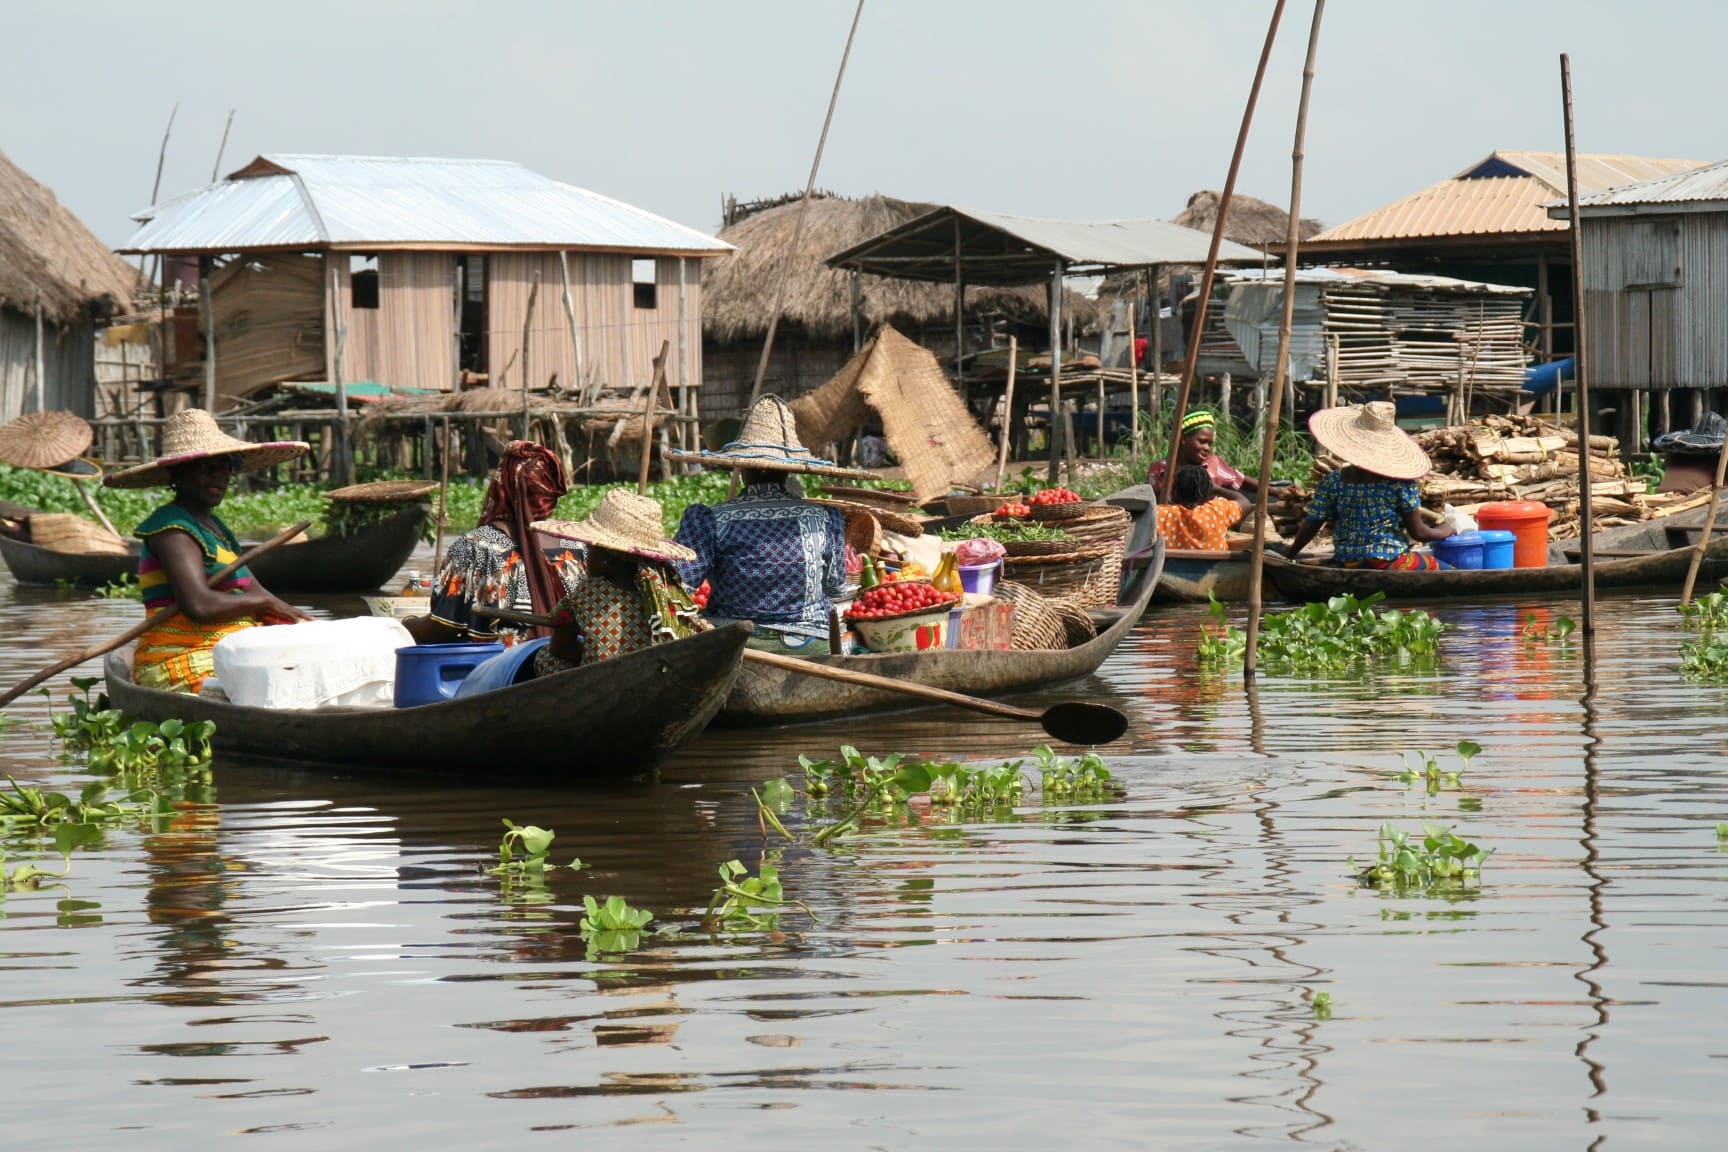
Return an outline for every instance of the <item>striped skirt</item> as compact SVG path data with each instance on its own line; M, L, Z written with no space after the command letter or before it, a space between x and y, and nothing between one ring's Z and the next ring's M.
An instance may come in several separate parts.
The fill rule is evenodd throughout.
M137 641L134 659L134 681L142 686L163 690L198 694L205 678L214 673L212 648L223 637L256 625L252 616L220 623L198 624L179 612L145 633Z

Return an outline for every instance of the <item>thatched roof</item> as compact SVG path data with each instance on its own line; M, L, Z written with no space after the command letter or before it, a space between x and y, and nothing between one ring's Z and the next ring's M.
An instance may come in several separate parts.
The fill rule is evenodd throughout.
M138 271L114 254L43 186L20 169L0 151L0 303L20 312L34 313L39 294L45 311L58 320L70 320L89 304L103 311L130 311Z
M1283 244L1287 239L1289 216L1287 211L1267 202L1241 194L1234 194L1232 200L1225 235L1229 240L1255 247ZM1191 195L1184 210L1173 219L1174 223L1211 234L1216 224L1220 193L1212 190L1202 190ZM1300 238L1306 240L1323 230L1320 221L1304 217L1299 228Z
M850 337L852 329L850 273L827 267L825 258L932 210L935 206L874 194L858 199L829 196L812 198L787 285L781 324L799 326L810 336L828 338ZM724 229L718 237L737 248L731 255L705 262L702 271L703 328L706 335L727 343L765 334L800 208L796 199L749 215ZM861 307L867 331L889 322L903 327L952 321L953 286L865 276L861 279ZM1027 322L1047 319L1046 290L1041 287L1006 289L967 288L966 301L968 315L996 312ZM1077 293L1066 293L1062 308L1082 329L1094 319L1095 306Z

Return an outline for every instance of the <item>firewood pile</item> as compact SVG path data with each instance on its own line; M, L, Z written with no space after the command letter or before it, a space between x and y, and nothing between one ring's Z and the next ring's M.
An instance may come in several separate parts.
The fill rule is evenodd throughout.
M1552 508L1550 539L1576 538L1579 532L1579 478L1583 459L1591 478L1592 510L1595 530L1671 515L1706 503L1708 494L1649 493L1647 479L1629 474L1613 436L1591 436L1587 453L1581 454L1577 432L1527 415L1488 415L1465 425L1436 428L1415 435L1433 463L1433 471L1418 481L1424 506L1438 511L1446 503L1473 514L1485 502L1532 499ZM1272 510L1275 525L1287 535L1293 532L1305 510L1312 490L1293 485L1273 495L1279 499ZM1342 462L1324 453L1317 456L1310 481L1315 484Z

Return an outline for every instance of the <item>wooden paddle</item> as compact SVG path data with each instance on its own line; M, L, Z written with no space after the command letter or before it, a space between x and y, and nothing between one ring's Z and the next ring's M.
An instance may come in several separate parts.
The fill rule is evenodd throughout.
M1019 707L947 690L808 661L789 656L746 648L743 658L796 673L934 701L986 714L1039 723L1050 736L1065 743L1087 746L1107 744L1121 737L1128 727L1127 717L1120 711L1107 705L1081 701L1064 701L1042 711ZM549 617L506 609L474 605L472 614L527 625L551 625Z
M177 607L169 606L152 613L143 621L116 637L56 663L38 672L0 696L0 707L4 707L20 696L53 676L115 649L136 638L177 611ZM207 583L213 586L228 578L241 567L303 533L310 525L311 521L302 521L267 541L251 549L207 579Z

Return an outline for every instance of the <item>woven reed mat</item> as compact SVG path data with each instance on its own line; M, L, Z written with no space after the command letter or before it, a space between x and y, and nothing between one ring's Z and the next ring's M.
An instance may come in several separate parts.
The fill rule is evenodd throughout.
M403 503L421 499L438 490L438 483L430 480L391 480L358 484L332 490L323 494L327 499L338 502L370 504Z
M1047 599L1031 588L1014 582L1002 582L993 589L993 596L1013 603L1012 648L1020 650L1061 650L1067 647L1067 631L1062 619L1054 610Z
M61 513L38 513L28 517L31 542L42 548L64 553L125 555L129 550L125 541L99 524L78 515Z

